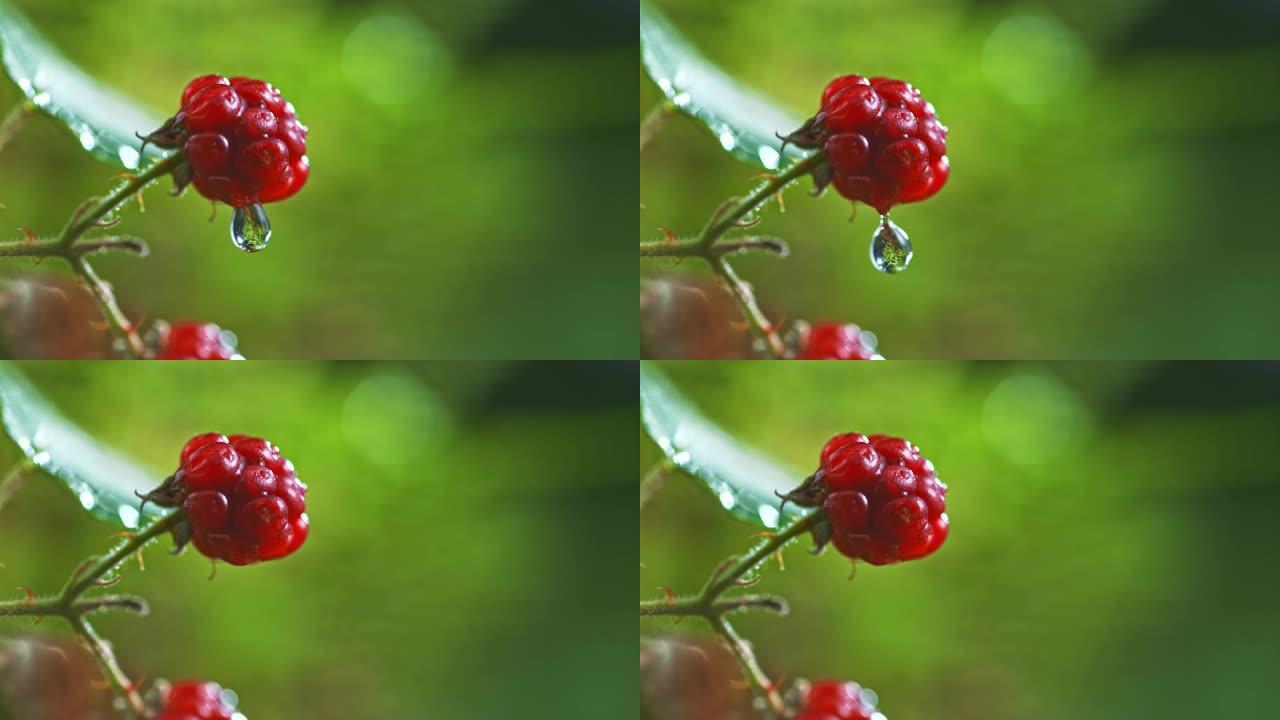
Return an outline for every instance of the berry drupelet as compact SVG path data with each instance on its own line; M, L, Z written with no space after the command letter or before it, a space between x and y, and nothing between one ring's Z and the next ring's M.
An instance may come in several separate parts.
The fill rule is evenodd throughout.
M925 557L939 548L949 533L949 521L945 505L947 486L938 479L932 462L923 457L918 447L903 439L884 435L846 433L833 437L822 450L819 469L785 499L809 507L821 507L827 521L814 529L815 538L820 546L829 541L845 556L874 565L882 565Z
M212 323L180 322L167 327L161 334L159 340L160 346L154 357L163 360L224 360L243 359L236 351L234 340L217 325Z
M200 195L238 208L284 200L299 191L308 180L309 170L306 143L308 129L299 122L293 104L284 100L277 89L261 80L212 74L193 79L182 92L180 110L158 130L145 137L146 141L170 149L181 148L187 160L188 175L178 175L180 186L192 181Z
M187 521L174 530L180 544L189 539L203 555L235 565L243 565L285 557L298 549L308 537L309 521L305 505L307 486L299 480L292 463L281 455L279 448L264 439L247 436L207 433L191 438L181 451L179 468L162 486L147 496L148 500L164 506L182 506Z
M807 149L822 149L828 162L822 173L814 173L821 188L832 183L841 195L853 201L861 201L885 215L894 205L924 200L937 193L947 181L950 171L946 145L948 129L938 121L933 105L925 101L917 89L905 82L884 77L869 78L854 74L836 78L827 85L822 94L820 110L799 129L784 138L788 142Z
M163 704L155 720L232 720L236 714L235 707L224 699L222 689L217 683L185 680L173 684L163 698Z
M857 683L832 680L820 680L812 683L804 696L801 710L794 720L885 720L885 716L875 710L874 694L864 691Z
M874 340L858 326L854 324L826 323L816 323L809 328L803 339L803 345L795 358L805 360L862 360L883 359L876 351Z

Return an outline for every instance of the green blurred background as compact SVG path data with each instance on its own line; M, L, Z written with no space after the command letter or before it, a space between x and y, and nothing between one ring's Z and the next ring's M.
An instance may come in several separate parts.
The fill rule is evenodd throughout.
M307 188L289 201L268 206L275 233L268 251L251 257L233 249L229 239L230 210L223 206L211 224L209 203L193 192L175 202L159 186L148 193L145 216L130 208L116 232L140 235L152 244L150 258L108 257L95 263L133 317L208 319L234 331L249 358L634 358L634 335L629 294L616 282L632 260L601 231L634 211L616 184L632 185L630 95L616 81L636 67L635 8L613 0L474 0L463 4L410 0L367 3L309 0L278 3L225 0L178 5L164 0L11 0L72 62L166 118L176 110L181 90L192 77L212 71L265 78L279 86L311 130L308 147L313 169ZM104 192L116 170L91 159L63 127L36 117L0 155L0 238L20 237L18 227L54 234L84 198ZM16 85L0 81L0 115L21 99ZM30 261L4 261L0 278L28 271ZM53 260L37 269L43 273L64 273Z
M734 625L751 641L769 672L789 678L833 676L855 680L879 692L881 710L892 720L924 719L1259 718L1272 716L1273 675L1280 658L1280 630L1273 607L1277 589L1275 517L1280 501L1280 478L1268 455L1280 418L1280 365L1274 363L1040 364L884 363L663 363L663 370L714 420L740 439L795 467L797 484L816 467L821 445L842 430L895 434L916 441L949 485L950 538L935 555L923 560L879 568L861 565L850 582L848 560L833 551L811 559L806 540L788 550L785 573L771 563L753 592L779 593L791 601L790 617L738 615ZM698 481L680 476L671 479L641 514L640 597L655 598L659 585L694 592L721 559L747 548L759 527L733 519ZM706 633L705 623L641 620L642 635L666 632ZM641 473L661 458L655 445L641 439Z
M89 433L155 467L157 482L176 465L177 451L189 436L215 428L262 435L278 443L309 485L308 507L313 531L301 551L285 560L240 568L221 565L211 582L209 562L192 552L170 559L166 540L147 551L145 573L130 564L115 591L143 594L151 603L150 617L99 616L95 623L135 676L212 678L237 691L248 718L414 718L607 717L635 687L618 649L632 647L630 633L612 608L622 608L627 584L617 560L633 549L629 485L617 465L636 428L635 364L317 364L256 362L217 364L42 363L23 366L31 380ZM7 598L20 584L52 593L83 558L106 549L116 528L92 519L65 488L38 476L0 511L0 583ZM0 621L0 638L32 630L29 620ZM35 630L64 634L66 624L50 618ZM16 446L0 443L0 462L17 462Z
M895 277L871 269L867 249L877 217L864 206L850 225L848 202L833 193L817 202L792 189L784 216L771 209L753 232L781 236L792 244L791 258L743 257L734 263L775 318L852 321L877 333L889 358L1268 358L1280 355L1280 334L1264 332L1280 299L1274 268L1280 259L1271 207L1280 152L1280 96L1269 90L1280 62L1280 5L1262 0L995 1L949 0L885 3L868 0L655 0L657 4L711 61L801 118L812 114L827 80L848 72L901 77L919 86L951 130L948 147L953 169L947 188L926 202L895 208L893 218L910 234L917 254L910 270ZM640 237L660 240L659 226L695 234L719 202L748 188L757 169L738 163L701 127L682 117L672 119L645 151L641 164ZM642 73L639 108L641 118L662 96ZM644 261L642 275L670 269L670 261ZM703 275L699 263L686 262L674 272Z

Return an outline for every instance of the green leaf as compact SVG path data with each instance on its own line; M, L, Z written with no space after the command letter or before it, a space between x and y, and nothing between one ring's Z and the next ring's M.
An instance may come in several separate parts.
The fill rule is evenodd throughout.
M160 484L164 475L149 470L116 451L104 446L59 413L26 378L16 366L3 361L0 365L0 408L4 429L30 461L49 474L63 481L85 509L100 518L126 528L135 528L139 525L140 501L135 492L147 492ZM149 503L142 512L151 517L163 515L163 508Z
M31 102L41 110L64 124L78 140L83 148L98 158L131 170L139 166L139 141L135 133L147 133L159 127L163 122L128 98L100 84L62 56L8 0L0 0L0 48L5 70ZM146 157L154 159L165 155L161 149L147 146Z
M702 480L725 508L739 517L769 528L777 527L780 519L778 509L781 501L774 492L785 493L799 486L805 475L788 469L771 458L741 443L700 413L654 364L641 363L640 384L640 400L643 426L648 434L671 462L685 472ZM781 512L788 517L795 518L804 514L804 509L789 503Z
M739 159L770 170L778 169L780 140L774 134L790 132L800 127L802 122L776 106L765 97L740 85L715 65L703 58L692 44L680 34L665 16L647 0L640 2L640 33L642 60L646 71L673 105L704 124L719 141L722 147ZM807 153L789 144L784 155L793 161L803 158Z

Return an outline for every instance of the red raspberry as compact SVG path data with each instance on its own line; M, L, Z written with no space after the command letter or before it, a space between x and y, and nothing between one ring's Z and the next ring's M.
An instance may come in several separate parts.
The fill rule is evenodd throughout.
M236 351L235 344L227 337L219 326L213 323L182 322L171 325L161 340L162 346L155 358L163 360L222 360L243 359Z
M217 683L186 680L172 684L163 701L163 707L155 720L231 720L235 715L235 707L224 700L222 688Z
M288 556L304 543L309 531L309 520L305 510L306 485L298 480L293 464L281 455L279 448L265 440L242 435L227 436L215 433L206 433L192 438L181 451L179 468L164 487L149 497L161 503L181 504L190 526L190 535L197 549L206 556L236 565L244 565Z
M805 339L803 348L797 357L804 360L860 360L883 359L877 352L873 342L868 342L862 330L855 324L817 323L810 328Z
M804 698L802 709L795 720L870 720L877 717L882 720L884 716L877 713L874 703L874 695L865 691L857 683L832 680L822 680L813 682Z
M220 75L205 75L192 80L183 91L180 111L160 129L146 139L165 147L182 147L190 166L191 179L202 196L239 208L286 199L301 189L309 176L309 162L306 152L307 127L298 122L293 105L282 98L278 90L264 81L241 77L226 78Z
M949 163L946 153L947 128L938 122L933 106L924 100L917 89L905 82L879 77L868 79L858 75L846 75L831 81L823 91L820 111L787 139L805 148L823 148L831 169L830 180L840 194L851 200L864 202L885 215L893 205L924 200L939 191L949 178Z
M831 540L843 555L878 565L924 557L935 551L947 537L949 526L945 505L947 486L938 479L932 463L922 456L918 448L905 440L882 435L867 436L848 432L830 439L821 453L820 467L811 480L816 481L814 503L820 501L831 526Z

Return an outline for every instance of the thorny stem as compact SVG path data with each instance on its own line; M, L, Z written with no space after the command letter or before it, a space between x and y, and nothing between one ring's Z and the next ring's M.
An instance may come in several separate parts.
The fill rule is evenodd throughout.
M724 617L727 613L751 609L762 609L784 614L789 610L781 598L765 595L748 595L723 599L724 592L741 583L743 577L788 543L811 529L822 517L821 512L814 512L797 520L744 554L724 563L711 575L697 596L645 601L640 602L640 616L698 616L708 621L712 628L725 642L738 661L747 680L754 692L775 716L783 716L786 711L781 696L760 667L750 647L736 632Z
M736 300L743 314L757 335L763 340L768 351L774 359L783 359L786 354L786 348L775 326L767 318L759 306L751 289L740 279L727 261L722 257L718 257L711 261L713 269Z
M0 482L0 511L21 488L25 482L36 470L36 466L29 460L23 460L14 466L6 476Z
M760 666L750 645L743 639L723 616L712 616L709 620L713 628L722 638L726 645L737 661L755 695L763 699L771 712L778 717L785 717L786 707L776 687Z
M663 460L654 466L641 481L640 490L640 509L643 510L645 506L661 488L669 476L676 471L676 466L669 460Z
M153 181L169 173L186 159L184 153L174 153L154 163L145 170L133 176L102 199L95 205L82 213L75 212L60 234L59 241L64 247L69 247L85 232L93 227L101 218L114 210Z
M4 148L20 130L29 116L33 113L37 106L28 99L23 99L0 121L0 151Z
M75 571L57 596L0 602L0 617L40 617L56 616L65 619L82 639L98 661L107 680L124 703L127 718L143 717L146 710L140 695L119 666L109 646L85 619L86 614L107 610L125 610L143 614L147 613L147 605L140 597L113 595L83 598L84 593L101 584L102 578L151 541L173 528L183 517L182 512L173 512L149 525L102 556L92 558Z
M720 280L734 297L754 333L763 341L771 357L780 359L786 356L786 348L776 329L760 308L750 288L738 278L726 259L729 254L759 249L785 256L787 249L785 243L775 238L748 238L734 242L716 243L724 234L733 228L743 226L742 220L770 199L784 190L789 184L811 172L825 160L823 153L815 153L789 166L779 174L772 176L745 196L722 205L708 220L695 240L688 242L648 242L640 244L640 257L700 258L707 262Z
M120 308L109 286L101 280L86 259L87 255L103 251L118 250L143 255L147 254L147 245L139 239L127 236L114 236L77 243L85 232L100 225L103 217L114 211L131 197L140 192L150 183L168 173L185 160L182 153L173 153L132 177L95 203L85 203L73 213L56 239L49 242L38 242L32 234L27 241L12 241L0 244L0 256L45 258L56 257L65 260L94 297L114 333L123 343L127 356L140 359L145 353L145 347L136 329Z
M137 689L120 667L111 648L82 616L73 616L68 618L71 625L97 660L106 678L114 691L124 702L125 717L131 720L144 717L147 712L144 702Z
M96 299L104 316L114 331L124 342L127 353L132 358L137 359L144 356L145 346L135 327L127 318L116 302L113 292L109 286L103 282L82 255L73 255L68 259L73 269Z
M793 164L784 171L771 177L727 210L713 214L699 236L699 242L705 247L710 247L719 237L732 228L745 216L755 210L769 199L784 190L790 183L807 174L826 159L824 153L815 153Z
M662 100L646 116L640 125L639 142L639 149L642 153L646 146L662 127L677 107L669 100Z

